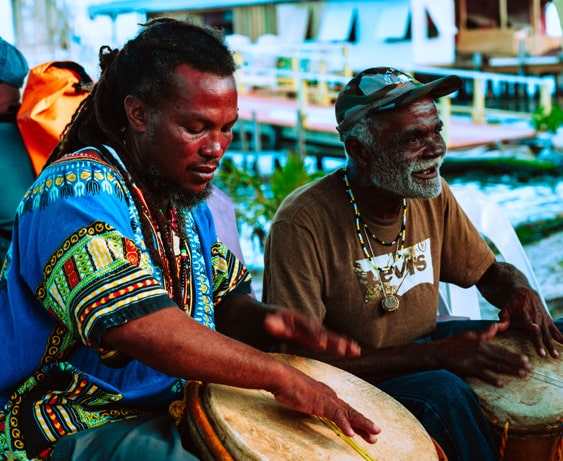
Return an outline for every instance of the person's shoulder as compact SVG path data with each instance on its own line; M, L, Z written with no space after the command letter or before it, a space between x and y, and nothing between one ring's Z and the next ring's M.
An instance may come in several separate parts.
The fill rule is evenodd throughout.
M63 155L58 159L45 167L42 173L46 171L58 171L70 169L76 169L95 168L99 170L110 170L119 176L121 176L121 174L113 163L110 163L96 147L86 147L76 151L67 153Z
M284 221L297 222L305 222L316 221L319 216L323 216L334 211L334 203L338 202L339 195L345 198L343 182L342 183L341 172L335 171L308 183L296 189L285 198L278 209L274 218L274 222ZM343 184L340 192L339 184Z
M442 207L446 207L451 206L452 203L457 203L456 197L451 188L451 187L446 180L442 178L442 189L440 195L436 198L440 203Z
M103 157L98 149L92 147L88 147L70 153L66 153L58 159L46 165L37 177L34 193L49 190L53 197L66 198L88 197L90 195L96 195L102 192L115 196L121 200L126 196L128 187L122 173L118 168Z
M338 179L339 171L335 171L299 187L293 191L285 198L280 206L279 211L287 216L315 210L323 210L331 204L334 199L334 195L337 191L339 182Z
M64 163L62 162L85 161L92 161L107 164L107 163L103 158L100 151L93 147L85 147L85 148L72 152L64 154L57 162Z

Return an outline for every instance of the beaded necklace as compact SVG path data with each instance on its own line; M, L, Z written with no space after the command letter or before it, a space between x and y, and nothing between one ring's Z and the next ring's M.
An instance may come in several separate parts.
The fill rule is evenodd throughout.
M386 272L394 268L401 257L401 254L405 246L406 234L407 200L403 198L403 212L401 224L397 237L392 242L385 242L376 237L369 229L366 223L362 219L347 176L346 167L343 170L343 177L350 203L352 204L354 210L357 235L364 254L374 267L381 289L383 296L381 303L383 309L390 312L399 308L399 300L396 294L406 278L406 275L396 289L384 283L381 275L381 271ZM381 267L377 266L374 261L375 254L371 246L369 239L370 236L377 242L385 246L397 245L396 249L391 262L387 266ZM362 227L366 234L366 240L371 252L368 249L363 236Z
M398 235L393 241L389 242L382 241L373 233L369 229L367 225L362 218L348 180L346 168L342 169L344 173L343 177L350 203L352 204L354 210L355 216L356 229L359 241L365 256L371 261L374 256L373 251L371 255L363 238L362 228L364 229L367 235L372 237L377 242L385 246L391 246L397 244L397 249L393 258L393 262L385 267L373 266L377 270L388 271L394 267L400 258L400 255L405 246L406 232L407 206L407 200L403 198L403 212L401 224ZM398 242L400 238L400 244Z
M174 248L174 253L178 250L180 254L176 258L177 267L173 268L169 267L168 259L164 250L164 245L160 228L155 218L151 215L142 195L141 202L146 209L142 211L148 217L156 240L158 252L164 265L163 272L164 285L171 299L174 299L174 286L170 270L177 270L180 278L182 294L180 293L182 300L182 309L191 315L191 310L189 302L191 286L190 281L190 255L187 249L186 243L181 230L183 222L182 214L174 207L169 208L170 218L169 216L170 231L174 246L178 243L178 249Z

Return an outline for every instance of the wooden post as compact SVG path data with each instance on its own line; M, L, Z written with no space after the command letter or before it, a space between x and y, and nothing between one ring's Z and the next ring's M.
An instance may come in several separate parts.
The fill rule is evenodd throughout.
M459 25L460 29L467 29L467 7L466 0L459 0Z
M540 0L533 0L531 4L530 17L531 28L531 32L530 36L531 42L529 46L529 50L532 55L539 54L541 49L540 42L541 42L540 38L544 33L542 22L542 9L540 5Z
M500 29L504 30L508 28L508 23L507 4L507 0L499 0L499 19L500 25L499 23Z
M350 66L349 57L349 46L346 42L343 46L342 53L344 61L343 71L343 75L348 77L352 77L353 73Z
M306 138L305 134L306 126L306 118L307 94L307 85L304 78L298 77L298 105L296 125L297 133L297 149L299 157L303 159L306 153Z
M322 78L317 81L317 89L318 95L315 101L323 105L330 105L330 99L328 95L328 88L327 79ZM324 59L319 62L319 71L322 76L326 78L327 72L327 64Z
M258 153L262 151L261 130L261 128L260 124L257 119L256 112L254 111L253 110L252 115L253 132L254 140L254 151Z
M543 107L545 114L549 114L552 109L552 97L550 89L550 86L548 82L543 82L540 88L540 98L539 103L540 107Z
M485 80L481 78L474 78L473 101L472 120L476 123L485 123Z
M245 94L248 90L246 83L244 82L244 78L242 68L244 65L245 59L243 55L240 51L236 51L232 54L236 65L235 77L239 94Z
M248 151L248 143L246 137L245 121L239 119L236 124L238 128L240 140L240 146L243 153L249 152Z
M443 124L442 136L447 147L450 139L449 132L450 134L451 118L451 99L448 97L444 97L439 100L438 107L439 114Z

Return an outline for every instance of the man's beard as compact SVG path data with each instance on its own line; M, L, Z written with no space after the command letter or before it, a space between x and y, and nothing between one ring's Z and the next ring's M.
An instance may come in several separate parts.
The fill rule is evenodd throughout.
M178 185L163 175L154 165L146 169L146 181L150 189L158 200L163 199L169 201L172 206L179 208L191 209L207 199L212 194L212 187L211 182L207 184L204 190L199 192L186 191Z
M431 199L436 197L441 193L442 187L441 177L439 173L439 169L443 161L443 157L408 163L397 161L404 156L400 151L396 150L391 151L387 150L387 152L376 152L372 158L377 160L372 161L369 167L369 174L374 184L381 188L389 191L406 198L410 198ZM423 180L417 178L412 174L416 171L422 171L435 166L437 173L436 178Z

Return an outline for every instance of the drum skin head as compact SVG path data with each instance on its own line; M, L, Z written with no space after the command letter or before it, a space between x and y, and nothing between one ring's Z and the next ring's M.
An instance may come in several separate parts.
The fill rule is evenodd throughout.
M362 455L347 443L334 431L317 418L294 411L276 401L270 393L258 390L248 390L215 384L205 384L202 389L201 397L203 406L219 438L235 460L326 460L341 461L362 459ZM319 361L283 354L275 354L276 358L292 365L314 378L331 386L342 399L371 419L382 428L376 444L369 444L357 435L352 440L372 458L378 461L413 460L440 460L433 441L419 422L405 407L382 391L351 374Z
M492 424L501 428L508 422L510 431L526 433L545 433L562 431L561 421L563 417L563 359L555 359L549 356L543 358L538 355L531 341L525 337L523 332L518 330L510 330L500 334L492 340L493 343L501 345L513 351L520 352L528 356L532 366L532 372L525 378L503 375L505 385L501 389L474 378L466 379L479 396L483 410ZM563 353L563 346L558 348Z

